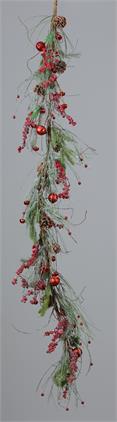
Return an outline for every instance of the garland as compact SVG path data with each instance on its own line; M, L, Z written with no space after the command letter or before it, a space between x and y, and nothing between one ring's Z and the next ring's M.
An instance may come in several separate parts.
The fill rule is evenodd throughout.
M79 399L83 406L84 402L79 395L78 382L82 366L82 360L87 350L89 358L89 370L93 364L89 348L92 337L89 326L82 313L80 306L80 302L71 286L61 273L57 265L57 255L65 251L62 244L60 231L63 230L75 240L72 234L71 227L71 223L68 217L61 208L61 201L65 201L69 199L70 195L70 183L67 172L68 168L73 169L78 185L82 184L74 167L77 165L87 168L86 156L87 146L83 150L80 146L76 136L72 131L64 129L59 122L60 117L67 120L70 126L74 126L77 124L68 112L68 106L65 100L65 93L61 88L59 84L59 76L65 72L67 65L67 61L71 56L76 57L76 53L68 54L68 47L72 45L64 30L67 22L65 17L61 16L57 16L57 2L54 2L53 9L49 32L45 40L36 42L36 49L40 63L38 68L31 77L29 82L34 84L32 95L32 99L28 109L28 113L23 126L22 137L22 142L17 149L20 154L26 148L31 149L33 153L39 154L40 148L40 139L42 139L42 147L43 159L37 167L37 176L32 189L24 201L25 208L19 221L22 225L26 224L33 244L30 257L23 259L12 281L13 286L20 283L22 290L21 303L29 302L33 305L39 306L38 314L42 317L50 310L50 320L53 315L56 322L56 327L44 332L49 338L47 353L53 353L60 342L62 349L62 355L58 363L49 368L49 372L52 367L51 374L47 377L48 370L44 375L37 386L37 391L46 377L45 388L48 380L52 380L51 394L54 386L56 386L58 403L62 405L64 400L67 404L64 409L69 410L68 405L71 395L75 395L77 405ZM45 393L44 388L41 393L42 398ZM17 94L17 100L21 96Z

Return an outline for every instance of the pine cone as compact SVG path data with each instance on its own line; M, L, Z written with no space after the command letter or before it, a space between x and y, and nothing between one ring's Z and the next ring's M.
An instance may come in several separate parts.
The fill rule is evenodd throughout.
M53 245L53 249L55 253L59 253L61 250L60 245L58 244L53 244L52 247Z
M62 28L64 28L65 27L67 22L65 17L61 16L55 16L53 19L53 23L55 27Z
M45 93L45 89L40 85L36 85L34 89L34 92L38 93L36 94L39 95L44 95Z
M61 148L62 147L58 144L57 143L54 147L53 145L53 149L55 152L59 152Z
M42 221L40 223L40 227L43 228L47 228L47 223L46 219L42 219Z
M55 71L59 73L64 73L64 72L66 69L66 63L64 61L60 60L56 65L55 63Z
M54 226L54 224L53 219L52 221L48 215L44 213L43 217L40 223L40 226L44 228L50 228Z

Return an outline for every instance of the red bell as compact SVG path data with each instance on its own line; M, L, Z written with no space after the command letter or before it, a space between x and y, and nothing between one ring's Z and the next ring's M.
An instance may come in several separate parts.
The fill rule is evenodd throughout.
M42 51L43 51L45 47L45 43L41 41L37 42L36 46L37 50L41 52Z
M46 128L44 126L40 125L36 127L37 134L40 135L45 135L47 132Z
M50 278L50 284L53 286L57 286L60 282L60 278L57 272L56 272L52 273L52 274Z
M58 195L56 193L53 193L49 194L48 198L50 202L55 203L58 199Z

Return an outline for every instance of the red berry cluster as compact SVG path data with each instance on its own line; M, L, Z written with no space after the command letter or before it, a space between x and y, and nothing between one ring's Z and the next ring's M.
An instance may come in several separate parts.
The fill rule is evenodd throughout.
M42 95L44 101L45 90L49 88L55 88L55 92L49 94L49 99L53 107L53 111L51 111L51 118L55 119L54 111L55 110L68 120L69 124L76 125L76 123L71 116L66 113L67 106L68 107L66 103L61 103L61 99L65 94L65 92L59 91L56 84L57 80L57 75L54 73L63 73L66 69L66 63L61 60L61 56L59 50L59 49L55 51L43 42L39 41L36 45L37 50L41 53L42 59L42 64L38 71L40 73L44 74L43 79L39 86L39 94ZM25 148L28 135L30 129L34 129L38 135L46 135L47 131L45 126L39 124L37 118L33 120L31 117L33 113L32 110L26 118L24 124L22 134L22 144L18 146L18 152L20 153ZM39 145L32 145L32 150L38 153L39 149ZM46 112L45 108L42 106L39 110L39 115L41 119L41 114ZM62 39L61 34L57 33L56 34L57 41ZM68 195L65 190L64 196ZM37 91L34 89L35 93Z
M51 93L49 96L50 101L53 101L58 102L61 97L65 96L65 92L61 91L59 92Z
M58 50L54 51L53 49L49 48L45 45L41 53L42 57L42 65L39 69L40 74L41 73L45 73L47 69L48 70L54 73L57 73L57 69L56 64L57 66L60 61L60 55Z
M63 398L66 399L67 399L68 392L68 388L66 386L63 391Z
M40 274L43 275L49 272L49 268L48 264L47 264L44 262L42 262L39 269Z
M19 153L25 148L27 139L29 132L30 128L35 129L38 135L44 135L48 132L47 131L45 127L46 126L41 125L37 125L31 118L33 112L30 112L26 119L24 123L22 134L22 146L21 144L18 148L18 151ZM40 148L36 145L32 146L32 148L34 151L38 151L39 149ZM41 109L40 107L40 113L45 113L45 109L43 108Z
M25 122L24 123L22 134L22 146L21 144L18 148L18 152L20 153L24 148L26 144L27 138L29 131L30 126L31 128L31 121L30 116L29 114L26 118Z
M26 293L22 295L21 302L26 303L28 299L29 296L33 295L32 300L31 298L30 303L35 305L38 304L39 300L39 297L38 297L41 291L45 290L46 286L46 282L45 284L44 280L40 280L35 282L33 282L33 288L32 286L29 290L29 284L26 280L22 278L21 283L21 285L23 289L27 289Z
M51 93L49 97L50 99L50 101L54 103L53 106L55 107L52 107L58 111L56 112L59 112L63 118L66 118L71 125L76 126L77 123L74 120L71 116L67 114L65 110L67 109L68 105L65 103L60 103L61 99L65 94L65 93L61 91L59 92Z
M76 349L71 349L70 352L70 362L69 366L70 370L70 374L67 379L68 383L68 384L72 384L72 383L76 378L78 368L77 363L78 359L81 355L82 354L82 350L79 348L74 348Z
M67 176L66 175L65 168L64 168L59 160L56 160L55 162L55 166L57 170L57 174L56 183L58 184L63 183L64 187L63 186L63 190L58 196L58 197L64 199L68 199L69 197L70 184Z
M26 211L29 204L30 204L30 200L29 199L25 199L27 200L24 200L25 209L22 214L22 216L19 220L20 223L23 224L25 223L25 217L24 219Z
M36 260L37 260L38 256L39 249L38 245L33 245L32 250L32 254L31 258L19 267L16 272L16 277L13 278L12 283L14 285L18 284L17 283L17 278L20 277L21 281L21 286L23 289L23 295L21 299L21 302L26 303L28 299L29 296L33 295L32 300L31 298L30 303L35 305L38 304L39 300L40 293L44 291L46 287L46 284L44 280L42 279L37 280L39 281L35 281L31 283L30 283L24 278L22 276L23 271L27 268L28 268L32 265L34 265ZM39 268L39 273L42 277L47 273L49 272L49 266L48 268L47 264L41 263L40 267Z
M53 352L56 348L60 339L63 335L66 329L67 329L68 323L67 319L66 318L62 318L58 323L56 328L55 329L50 331L46 331L45 334L47 336L52 335L52 339L48 346L47 353L49 353Z
M29 117L30 116L28 116L25 121L24 124L22 134L23 141L23 145L25 146L27 138L27 136L29 132L29 128L31 125L31 121Z
M76 126L77 124L72 117L65 112L65 111L67 108L67 104L62 104L57 106L57 111L60 112L60 113L62 117L67 119L70 125L71 124L72 126Z
M41 85L42 88L46 89L50 86L57 81L57 75L54 74L57 73L57 65L61 64L60 54L58 49L55 51L49 48L43 42L39 42L36 44L36 48L41 52L42 58L42 65L39 69L39 73L43 73L45 74L47 69L50 72L49 77L42 82ZM56 92L49 95L49 97L50 101L54 103L53 106L53 110L57 110L60 114L68 120L69 124L71 124L74 126L77 124L71 116L66 113L67 105L66 103L60 103L61 99L61 97L65 95L65 93L61 91L60 92ZM62 38L61 34L57 33L55 37L59 40L63 39ZM55 118L54 114L52 112L52 117ZM63 68L63 72L66 68ZM58 72L59 74L59 69Z
M21 276L21 275L25 269L30 268L28 267L33 266L38 256L39 250L39 246L40 245L36 244L32 246L32 253L30 258L21 264L19 268L16 271L16 276L13 278L12 283L14 286L17 282L17 277ZM25 285L24 287L26 287Z

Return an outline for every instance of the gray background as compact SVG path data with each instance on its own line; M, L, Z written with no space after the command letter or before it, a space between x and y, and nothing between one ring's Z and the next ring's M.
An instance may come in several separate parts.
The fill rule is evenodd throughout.
M86 223L74 229L78 242L76 247L69 238L70 257L66 256L60 258L60 264L65 275L71 282L78 293L86 286L84 307L90 319L99 330L94 330L95 341L91 348L93 357L94 367L87 378L84 370L80 380L80 392L86 404L83 409L80 405L78 411L72 404L69 414L57 406L53 400L48 404L46 397L43 401L35 391L35 387L44 370L52 363L55 357L46 355L47 339L43 338L41 331L35 331L48 322L46 317L44 321L38 318L36 307L21 304L19 290L11 286L10 282L21 257L28 255L31 244L25 229L17 223L23 207L24 196L34 179L37 159L28 151L20 156L16 153L16 148L20 142L21 131L26 111L27 101L20 105L16 121L12 121L12 115L15 111L15 99L17 86L27 75L26 64L26 58L34 54L34 49L28 44L24 29L17 20L18 14L22 19L41 14L51 14L51 1L30 2L26 1L2 1L2 25L3 101L3 128L2 177L3 190L2 197L3 208L2 217L3 226L2 241L2 281L3 285L2 296L2 392L2 420L20 421L39 420L75 420L89 421L100 420L116 420L115 409L115 271L115 50L116 46L115 35L115 10L116 2L110 1L66 1L59 1L59 13L68 17L68 23L67 32L74 41L78 38L82 56L61 80L61 85L68 94L81 93L78 97L67 97L71 112L79 121L79 127L75 127L75 132L86 142L96 149L99 155L90 158L88 170L81 171L82 187L76 188L75 179L71 176L72 193L71 204L75 209L73 218L74 222L80 221L87 208L88 216ZM27 335L21 334L13 329L12 324L18 328L33 334ZM59 350L56 355L61 355Z

